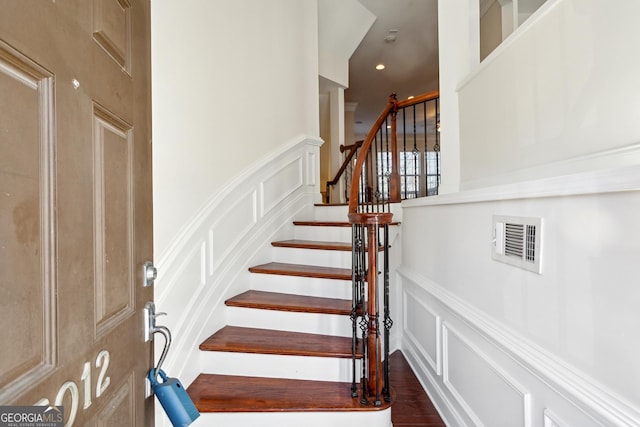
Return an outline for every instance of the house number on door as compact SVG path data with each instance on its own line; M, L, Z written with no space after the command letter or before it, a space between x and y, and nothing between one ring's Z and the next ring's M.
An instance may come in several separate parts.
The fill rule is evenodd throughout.
M71 427L73 424L77 415L79 403L79 392L78 385L73 381L67 381L61 385L55 397L54 405L58 406L62 405L65 394L69 392L71 399L71 407L65 427ZM95 398L99 398L110 385L110 378L106 374L110 360L110 354L108 350L101 350L98 354L95 361L95 367L100 369L95 390ZM87 360L83 366L82 372L80 378L83 389L83 411L90 407L92 403L91 374L92 374L91 363ZM46 406L50 405L49 399L43 398L35 404Z

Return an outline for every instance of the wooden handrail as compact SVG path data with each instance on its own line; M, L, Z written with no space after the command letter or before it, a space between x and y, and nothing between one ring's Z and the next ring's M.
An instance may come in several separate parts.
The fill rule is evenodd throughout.
M327 204L331 203L331 197L330 186L336 185L340 179L342 175L350 163L352 159L358 150L363 144L363 139L350 145L340 145L340 149L341 153L348 150L349 152L346 157L344 161L333 180L326 182L326 192L325 199Z
M400 101L397 102L397 109L403 108L424 102L430 101L439 98L439 91L434 91L427 93L416 96L413 98Z

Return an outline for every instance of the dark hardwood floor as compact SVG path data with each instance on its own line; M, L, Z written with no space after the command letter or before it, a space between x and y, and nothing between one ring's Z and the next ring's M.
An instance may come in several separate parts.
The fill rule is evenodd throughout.
M392 406L392 422L394 427L413 427L417 426L428 427L444 427L446 426L420 384L403 355L400 351L396 351L390 357L390 369L391 385L396 394L396 399Z

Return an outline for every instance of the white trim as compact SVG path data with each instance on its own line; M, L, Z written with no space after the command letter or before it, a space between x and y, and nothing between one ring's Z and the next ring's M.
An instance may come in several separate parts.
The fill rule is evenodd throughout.
M449 335L455 335L460 342L473 353L482 360L485 365L490 369L509 387L519 394L522 399L522 407L523 427L531 427L531 396L530 392L502 369L498 363L491 359L488 355L475 345L461 332L447 322L442 322L443 371L443 383L462 405L463 409L476 425L484 425L471 407L464 399L462 395L449 380Z
M640 409L624 398L614 392L585 373L557 359L554 355L512 330L507 326L498 322L427 278L409 269L401 267L396 270L401 277L416 284L460 318L470 327L499 348L525 369L547 384L586 414L606 425L627 426L640 426Z
M437 375L442 375L442 318L436 313L414 294L411 291L404 289L403 296L403 332L404 336L411 340L413 345L418 349L432 369ZM436 349L435 362L426 349L421 345L410 329L407 328L407 296L411 296L423 309L435 319L435 331L433 331L435 335Z
M607 193L640 190L640 143L633 146L607 153L606 157L615 154L623 155L629 161L624 166L552 177L468 190L460 192L407 200L402 202L402 208L484 202L551 197ZM601 159L604 155L589 156L584 161Z

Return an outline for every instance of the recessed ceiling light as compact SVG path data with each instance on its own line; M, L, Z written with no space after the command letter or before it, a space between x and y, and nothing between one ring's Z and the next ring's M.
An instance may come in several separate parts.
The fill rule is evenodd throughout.
M412 95L410 97L409 95L407 99L409 99L407 100L414 99L414 96Z
M385 65L381 63L379 64L377 64L375 68L377 69L375 70L381 70L385 69Z

